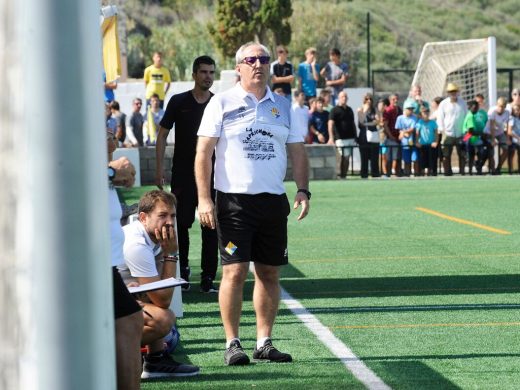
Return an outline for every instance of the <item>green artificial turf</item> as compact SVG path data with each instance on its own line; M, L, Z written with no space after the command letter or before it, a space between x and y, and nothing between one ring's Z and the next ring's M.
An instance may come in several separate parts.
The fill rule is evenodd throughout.
M396 389L516 389L520 380L520 275L519 206L520 180L515 176L414 179L406 180L359 180L311 182L312 208L307 218L297 223L295 211L289 217L289 264L282 272L282 286L325 325L389 386ZM194 223L191 236L190 264L192 268L193 290L183 295L185 317L178 320L183 348L175 353L177 358L201 366L201 375L193 378L143 383L142 389L246 389L254 387L272 389L355 389L364 387L326 347L282 303L274 332L275 345L293 354L295 361L291 364L256 364L246 367L227 367L223 365L224 338L216 296L198 293L200 246L199 227ZM241 338L246 351L252 352L255 340L254 314L251 301L252 282L246 283L241 331ZM134 202L148 187L121 191L129 203ZM431 210L452 218L458 218L458 222L419 211L417 207ZM294 183L287 183L289 200L294 196ZM510 234L501 234L484 228L498 229ZM461 220L481 226L466 225Z

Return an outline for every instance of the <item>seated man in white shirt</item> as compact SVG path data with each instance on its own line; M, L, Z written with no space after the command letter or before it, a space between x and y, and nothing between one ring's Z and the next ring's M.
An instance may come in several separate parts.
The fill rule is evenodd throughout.
M138 219L132 223L123 227L125 235L124 251L125 265L120 267L120 272L126 284L136 281L140 284L150 283L175 276L178 257L178 252L177 240L174 228L176 208L176 199L173 194L158 190L154 190L144 194L139 203L139 210ZM175 314L169 309L173 294L173 287L159 290L150 291L139 296L143 308L144 324L142 344L147 347L148 352L144 357L142 379L152 378L186 376L198 375L199 367L175 362L164 346L164 338L170 331L175 322Z

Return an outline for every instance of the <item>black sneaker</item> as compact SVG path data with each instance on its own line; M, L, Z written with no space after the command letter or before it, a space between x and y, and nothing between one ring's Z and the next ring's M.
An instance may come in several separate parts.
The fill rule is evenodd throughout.
M168 353L164 353L158 356L153 356L145 355L144 357L143 370L141 375L141 379L147 379L171 377L182 377L198 375L200 371L199 367L192 365L176 362Z
M272 344L272 342L269 338L264 344L264 346L259 349L255 349L253 353L253 359L258 360L268 361L275 362L291 362L293 357L289 354L278 351Z
M226 349L224 356L224 361L226 365L246 365L250 363L250 359L244 351L239 341L235 340L231 342L230 347Z
M189 291L191 286L189 282L190 277L191 275L191 271L190 267L181 268L180 270L181 278L188 282L188 283L181 286L182 291Z
M201 280L200 287L200 291L204 293L218 293L218 287L216 287L211 278L205 278Z

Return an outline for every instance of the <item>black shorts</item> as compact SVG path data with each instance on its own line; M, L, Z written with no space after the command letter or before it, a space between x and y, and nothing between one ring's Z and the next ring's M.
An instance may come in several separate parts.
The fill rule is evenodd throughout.
M128 289L124 283L122 278L119 272L116 267L112 267L113 271L113 283L114 309L115 319L131 315L141 310L141 306L137 302L135 298L131 295Z
M288 264L287 247L287 218L290 212L289 202L285 194L279 195L264 193L253 195L224 193L217 191L216 197L217 231L222 265L251 261L267 265L278 266Z

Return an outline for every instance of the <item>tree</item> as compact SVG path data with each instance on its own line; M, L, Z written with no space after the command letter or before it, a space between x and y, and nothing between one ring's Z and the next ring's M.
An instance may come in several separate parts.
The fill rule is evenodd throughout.
M292 14L291 0L218 0L216 10L216 21L207 25L216 45L223 55L229 57L234 55L238 47L249 41L256 41L268 45L289 44L291 37L291 27L288 19Z

